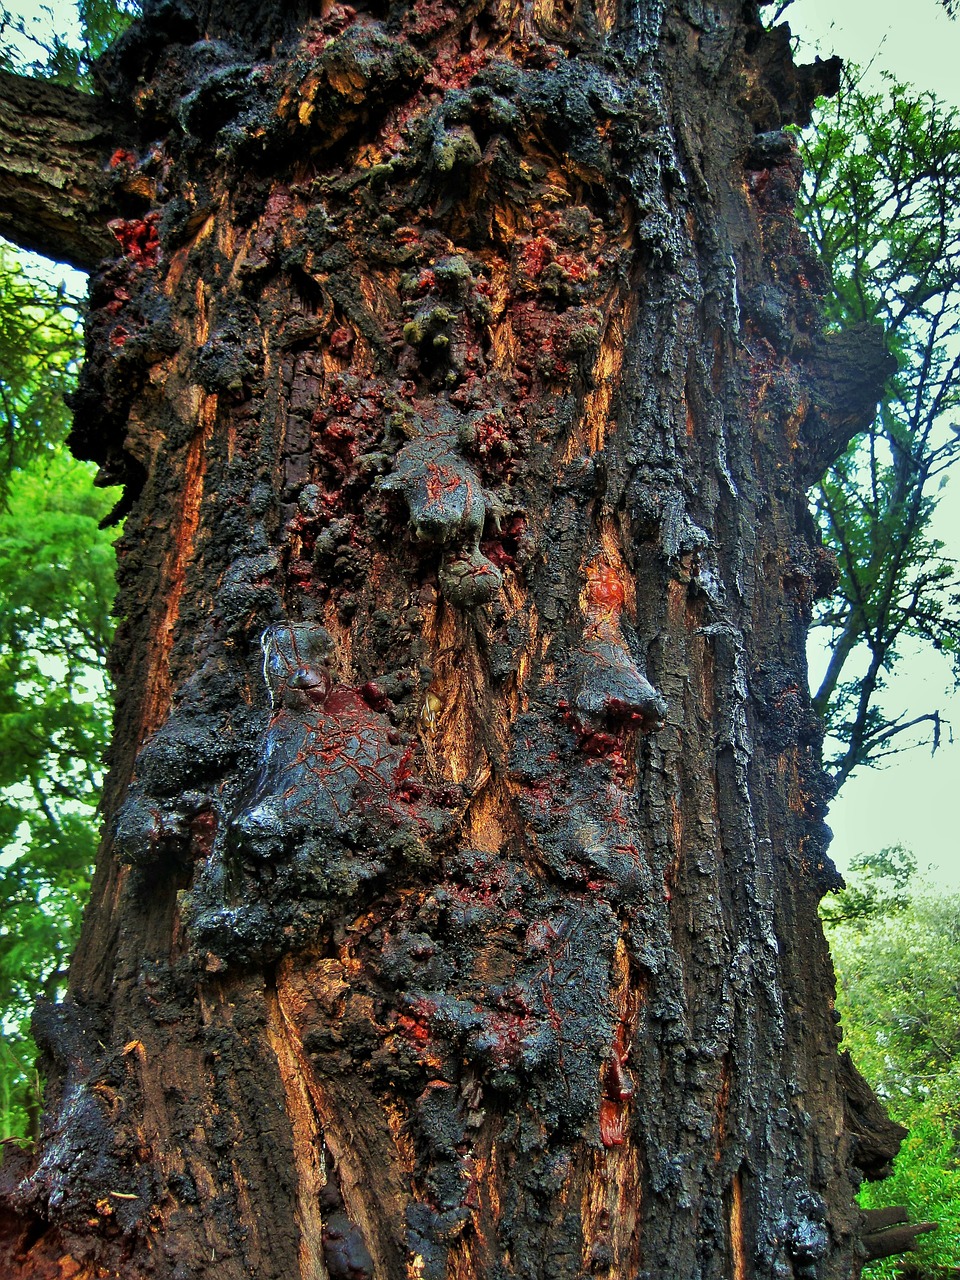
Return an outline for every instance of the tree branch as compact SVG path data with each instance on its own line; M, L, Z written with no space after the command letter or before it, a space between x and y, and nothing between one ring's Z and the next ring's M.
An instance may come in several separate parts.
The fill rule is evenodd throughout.
M882 1179L890 1173L893 1160L908 1132L904 1127L891 1120L866 1081L852 1060L848 1051L844 1050L839 1056L838 1079L843 1089L844 1097L845 1128L853 1139L852 1160L869 1181Z
M108 228L106 157L120 132L103 100L45 81L0 71L0 233L21 246L87 270L116 248Z
M864 1228L862 1239L867 1261L895 1256L914 1249L917 1236L937 1229L939 1224L931 1222L911 1223L907 1222L908 1212L907 1207L892 1207L890 1208L864 1211Z

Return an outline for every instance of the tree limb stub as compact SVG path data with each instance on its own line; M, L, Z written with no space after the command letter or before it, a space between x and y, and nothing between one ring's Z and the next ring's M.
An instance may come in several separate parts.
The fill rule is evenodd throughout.
M115 247L107 226L105 154L117 136L117 127L102 101L56 84L0 71L0 233L21 246L87 270Z
M869 1181L881 1179L889 1173L894 1158L907 1131L888 1117L853 1062L847 1050L839 1055L839 1077L843 1083L847 1131L853 1135L856 1145L855 1162Z
M909 1208L905 1206L890 1206L876 1209L867 1209L863 1211L864 1224L863 1235L873 1235L885 1230L890 1227L907 1223L909 1219Z
M803 427L803 442L806 447L805 469L809 483L814 483L840 455L858 432L866 430L874 416L884 383L896 369L896 359L886 349L882 327L863 322L839 332L826 334L819 351L805 366L805 373L813 394L811 408Z
M905 1207L865 1211L864 1232L862 1240L868 1262L914 1250L917 1236L936 1230L940 1224L931 1222L911 1223L905 1221L908 1211Z

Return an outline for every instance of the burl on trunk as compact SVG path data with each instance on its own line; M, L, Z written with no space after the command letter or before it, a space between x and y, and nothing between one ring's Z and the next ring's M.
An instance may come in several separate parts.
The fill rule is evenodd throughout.
M113 121L90 217L95 245L109 216L116 254L96 268L72 447L126 487L116 654L117 726L105 806L106 840L66 1003L36 1014L49 1082L45 1136L7 1199L9 1264L14 1276L403 1280L844 1278L859 1274L857 1181L882 1171L898 1141L837 1046L831 968L815 908L836 875L828 859L819 723L810 707L803 649L811 602L834 578L807 512L803 486L873 411L878 353L870 333L844 345L845 375L829 357L817 310L818 271L792 213L800 168L790 132L837 66L793 67L785 28L766 33L751 2L488 0L357 6L157 0L100 65L98 105Z

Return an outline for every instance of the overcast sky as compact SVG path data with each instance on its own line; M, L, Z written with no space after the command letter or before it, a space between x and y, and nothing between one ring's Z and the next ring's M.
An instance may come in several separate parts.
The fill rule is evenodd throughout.
M891 71L900 79L934 91L940 97L956 104L960 90L960 22L950 19L937 0L815 0L795 0L784 15L792 30L808 44L809 50L824 57L837 53L877 72L883 69Z

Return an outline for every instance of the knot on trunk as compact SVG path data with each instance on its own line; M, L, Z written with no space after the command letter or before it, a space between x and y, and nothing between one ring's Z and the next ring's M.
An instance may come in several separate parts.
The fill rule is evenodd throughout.
M801 469L805 484L814 484L844 451L852 438L869 427L875 415L885 382L897 370L896 358L888 351L882 326L864 322L824 336L816 354L803 365L805 378L812 397L800 436L802 446Z
M853 1138L852 1161L863 1173L868 1180L879 1180L890 1174L892 1163L908 1130L889 1118L870 1087L853 1062L848 1051L839 1055L838 1077L844 1092L846 1130Z

